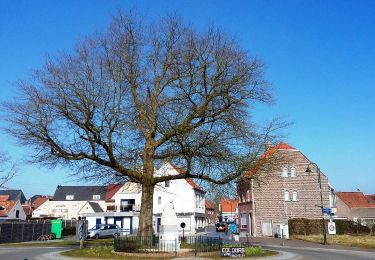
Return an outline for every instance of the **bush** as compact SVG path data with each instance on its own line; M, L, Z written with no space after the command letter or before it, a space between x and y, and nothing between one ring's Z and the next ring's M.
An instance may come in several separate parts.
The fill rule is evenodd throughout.
M294 219L288 219L289 231L289 235L316 235L322 233L322 219L313 219L298 218ZM367 227L355 222L348 220L333 220L336 224L336 234L370 234L370 228ZM325 226L329 221L330 220L325 220Z
M76 227L65 227L67 228L63 228L62 233L61 235L64 236L69 236L76 235Z

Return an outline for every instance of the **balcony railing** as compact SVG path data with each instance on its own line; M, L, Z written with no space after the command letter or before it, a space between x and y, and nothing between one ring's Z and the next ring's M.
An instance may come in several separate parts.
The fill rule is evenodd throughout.
M107 212L129 212L140 211L140 205L132 204L128 205L111 205L107 206Z

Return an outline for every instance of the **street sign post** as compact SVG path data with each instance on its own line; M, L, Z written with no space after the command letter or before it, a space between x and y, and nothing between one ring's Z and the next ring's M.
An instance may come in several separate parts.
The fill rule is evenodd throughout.
M337 234L336 233L336 229L335 222L331 221L329 222L328 223L328 234L333 235Z

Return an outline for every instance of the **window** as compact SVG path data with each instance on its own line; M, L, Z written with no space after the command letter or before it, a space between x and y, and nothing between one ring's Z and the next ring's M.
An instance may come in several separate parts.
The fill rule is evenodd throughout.
M292 166L290 176L292 177L296 177L296 169L293 167Z
M293 201L297 201L298 198L297 193L295 190L292 195L292 199Z
M16 210L16 218L19 218L19 210Z
M100 200L100 195L93 195L93 200Z
M166 189L168 187L170 187L170 181L168 180L169 181L165 181L165 185Z
M242 213L241 216L241 228L247 228L247 215L246 213Z
M282 177L288 177L288 170L285 166L282 171Z
M66 200L74 200L74 195L66 195Z
M284 201L290 201L290 196L289 191L285 191L284 194Z
M161 205L161 197L159 195L158 200L158 205Z

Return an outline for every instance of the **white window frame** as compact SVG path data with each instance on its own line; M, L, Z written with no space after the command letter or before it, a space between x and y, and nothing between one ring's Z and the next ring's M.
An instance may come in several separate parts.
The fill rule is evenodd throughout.
M296 168L294 167L292 167L290 171L290 177L296 177Z
M246 212L242 212L240 217L241 219L241 229L247 229L248 226L247 219L248 221L247 214ZM245 221L243 223L243 216L244 218Z
M284 178L288 177L288 168L286 167L285 166L282 170L282 177L286 177Z
M92 198L94 200L100 200L100 195L93 195Z
M74 200L74 195L66 195L66 200Z
M293 191L292 196L292 201L298 201L298 192L297 191Z
M290 192L288 191L284 191L284 201L290 201Z

